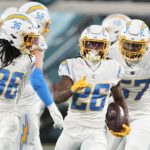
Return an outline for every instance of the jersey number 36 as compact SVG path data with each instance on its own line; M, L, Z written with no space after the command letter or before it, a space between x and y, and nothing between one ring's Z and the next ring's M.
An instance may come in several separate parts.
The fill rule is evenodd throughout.
M24 74L19 72L13 72L13 73L6 69L0 69L0 96L2 96L7 99L15 99L16 97L17 92L19 84L20 83L22 79Z

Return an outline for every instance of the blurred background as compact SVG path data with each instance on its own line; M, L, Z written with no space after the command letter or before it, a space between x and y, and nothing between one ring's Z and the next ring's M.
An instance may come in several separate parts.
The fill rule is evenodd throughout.
M59 79L57 71L60 63L65 59L79 56L79 51L78 40L81 33L84 28L92 24L101 24L102 20L108 15L115 13L122 13L132 18L136 18L144 20L150 27L150 0L34 0L41 3L48 7L52 22L50 26L50 32L47 36L46 40L48 44L48 49L46 52L44 62L44 73L50 85L57 82ZM55 143L61 132L61 130L57 130L52 127L53 123L51 117L50 119L49 113L47 109L45 109L41 117L41 126L40 130L41 140L45 150L50 149L48 150L53 150ZM0 14L7 8L12 6L19 7L28 0L0 0ZM68 105L67 102L59 105L58 106L64 117L66 116L67 112Z

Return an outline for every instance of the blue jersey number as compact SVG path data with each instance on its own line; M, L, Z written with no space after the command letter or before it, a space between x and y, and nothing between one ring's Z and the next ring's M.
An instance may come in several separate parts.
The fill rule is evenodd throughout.
M36 19L41 20L41 21L44 20L45 14L40 12L37 12Z
M13 21L13 26L12 24L11 28L14 29L20 30L21 25L22 24L16 21Z
M91 89L89 88L85 88L85 92L83 93L77 93L73 95L71 107L73 109L82 110L86 110L88 106L90 110L93 111L99 111L103 110L105 103L106 98L108 95L110 89L110 85L108 84L97 84L94 89L93 93L91 93ZM85 98L86 99L90 99L89 98L91 95L91 101L89 106L88 103L85 102ZM80 103L78 102L83 100L84 101L79 104Z
M138 93L135 97L134 100L140 100L144 93L149 87L150 81L150 79L144 79L142 80L122 80L121 83L125 85L133 85L134 87L138 87L143 86L143 87ZM130 91L128 89L124 88L123 87L123 92L126 99L129 97L130 93Z
M18 86L20 82L20 80L22 80L24 74L19 72L10 73L9 70L5 69L0 69L0 95L4 95L5 98L10 99L15 99L17 91Z

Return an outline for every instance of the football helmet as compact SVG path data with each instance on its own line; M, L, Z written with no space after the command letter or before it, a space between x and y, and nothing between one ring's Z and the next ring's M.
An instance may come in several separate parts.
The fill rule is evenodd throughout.
M15 7L10 7L6 9L5 9L1 16L1 19L5 19L8 15L12 14L17 13L17 8Z
M136 19L130 20L120 33L119 40L119 44L121 53L125 59L126 60L130 62L136 62L140 60L143 56L148 48L149 40L149 29L147 25L146 25L144 21Z
M2 38L9 41L11 45L15 47L21 51L21 53L25 53L27 54L31 53L32 50L38 49L39 34L38 28L37 25L32 18L31 19L28 15L19 13L14 13L16 14L11 14L7 16L4 20L2 27L2 31L3 35L1 38Z
M102 26L98 25L92 25L88 27L87 27L82 33L79 39L80 51L81 56L92 62L97 62L101 60L106 58L108 51L108 50L110 43L110 38L108 33Z
M44 34L48 32L49 30L49 26L51 22L48 10L43 4L36 2L28 2L26 3L19 8L19 12L27 14L31 16L36 22L39 28L40 34Z
M15 13L17 13L17 8L15 7L10 7L8 8L4 11L0 17L0 29L2 25L3 24L3 20L9 15Z
M127 22L131 20L129 17L123 14L114 14L110 15L105 18L104 19L102 23L102 26L107 30L110 35L111 41L113 43L117 41L118 39L118 37L119 33L122 29L127 23Z

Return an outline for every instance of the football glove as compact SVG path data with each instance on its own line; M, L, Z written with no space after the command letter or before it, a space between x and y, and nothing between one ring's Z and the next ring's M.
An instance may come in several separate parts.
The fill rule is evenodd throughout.
M86 80L86 76L82 77L82 79L74 83L71 88L72 93L76 93L78 91L82 90L82 89L87 87L91 87L91 83L90 85Z
M63 127L63 118L60 112L55 104L56 103L53 103L49 106L48 107L49 111L52 118L54 122L54 123L53 127L56 128L62 129Z
M43 51L47 50L48 46L43 36L40 36L39 39L39 49L37 50L42 51Z
M131 129L130 128L130 127L124 124L122 126L123 129L119 132L115 132L111 130L109 130L113 136L119 137L123 137L129 134Z

